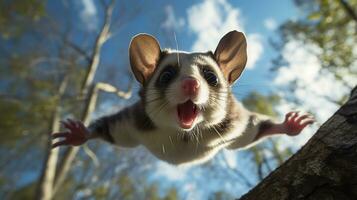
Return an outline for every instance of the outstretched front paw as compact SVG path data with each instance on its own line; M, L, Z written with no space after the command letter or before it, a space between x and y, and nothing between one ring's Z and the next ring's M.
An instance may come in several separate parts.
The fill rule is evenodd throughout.
M292 136L298 135L307 125L314 123L315 120L314 119L310 114L302 114L299 112L290 112L285 115L285 120L283 123L284 131L287 135Z
M78 146L83 144L87 141L89 136L89 132L82 122L78 121L74 121L70 119L66 120L68 121L62 121L63 126L67 129L67 131L61 132L56 133L52 134L52 139L60 138L64 140L62 140L57 142L52 145L52 149L59 146L66 145Z

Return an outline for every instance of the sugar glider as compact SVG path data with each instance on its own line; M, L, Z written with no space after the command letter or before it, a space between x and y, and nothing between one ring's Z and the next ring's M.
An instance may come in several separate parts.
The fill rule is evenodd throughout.
M131 41L129 48L129 57L132 71L141 86L140 97L139 101L114 114L99 118L86 127L79 121L69 120L62 122L67 131L52 134L54 138L63 138L53 144L53 148L64 145L80 145L91 139L100 138L120 147L135 147L143 144L155 157L172 164L195 164L207 161L223 148L230 149L237 149L251 146L264 137L276 134L286 134L291 136L299 134L307 125L313 123L314 119L309 115L296 112L288 112L283 123L277 123L268 117L248 110L233 96L231 87L240 76L246 64L247 58L247 46L246 39L243 33L236 31L231 31L221 39L214 53L210 51L202 53L197 51L193 53L166 49L161 49L159 43L153 36L146 34L137 34Z

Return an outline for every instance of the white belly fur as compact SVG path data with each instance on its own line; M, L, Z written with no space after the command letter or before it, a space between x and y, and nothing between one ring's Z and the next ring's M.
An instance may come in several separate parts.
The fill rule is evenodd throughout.
M139 133L136 138L138 139L140 144L144 145L150 152L160 159L172 164L180 165L181 164L195 164L202 163L208 160L214 156L218 151L232 143L232 139L242 136L243 130L244 132L245 123L237 123L230 133L223 134L219 135L214 131L210 131L203 133L197 138L188 137L188 140L184 140L182 133L173 133L169 131L158 130L145 133Z

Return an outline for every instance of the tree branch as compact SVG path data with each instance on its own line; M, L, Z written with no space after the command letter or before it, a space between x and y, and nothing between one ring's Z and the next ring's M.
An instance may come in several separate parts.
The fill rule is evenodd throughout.
M119 90L113 86L109 84L101 82L99 82L92 86L89 93L90 95L86 102L85 108L81 118L83 123L87 126L89 125L90 119L90 115L95 109L99 91L103 90L103 91L115 93L120 97L126 99L130 98L131 96L132 84L129 84L128 92L124 92ZM55 194L63 183L69 171L74 158L77 153L79 149L78 147L69 147L66 151L61 161L57 171L56 176L54 183L54 187L53 192Z
M94 110L96 104L97 98L98 93L96 88L97 86L92 84L94 79L94 76L98 67L100 61L101 51L103 45L108 38L111 23L111 19L115 3L116 1L112 0L108 6L105 6L105 19L103 25L99 34L96 39L91 58L83 84L82 83L81 96L87 95L87 99L85 108L81 118L83 123L88 126L90 119L90 115ZM72 162L79 149L78 147L69 147L66 151L58 167L55 180L54 181L54 186L53 193L55 194L58 190L58 189L62 184L70 168ZM88 93L89 89L91 91Z
M254 188L249 192L240 198L241 200L256 199L279 199L283 200L308 199L357 199L357 102L357 86L353 89L349 101L344 105L326 122L320 128L314 136L310 139L306 145L281 166L273 172Z
M83 56L88 63L91 63L92 62L92 58L88 55L86 51L84 50L79 46L73 42L66 38L62 40L64 41L64 43L70 47L78 53Z
M91 61L89 65L88 70L83 83L82 86L82 92L81 90L82 95L85 95L93 81L94 77L100 61L100 56L102 47L109 37L110 33L111 20L114 7L115 3L115 1L111 1L111 2L106 8L105 15L105 19L103 25L99 34L96 39L91 58Z
M119 97L125 99L129 99L132 95L132 80L127 91L118 90L117 88L110 84L102 82L98 82L96 85L96 89L99 90L110 93L114 93Z
M248 187L252 187L253 185L243 173L239 170L235 169L231 167L230 166L228 161L226 157L224 156L223 155L222 160L224 165L226 165L223 167L227 168L233 173Z
M40 178L36 194L38 199L44 200L48 200L52 199L53 195L53 185L55 177L55 174L58 157L58 149L51 150L52 143L52 139L51 133L58 132L60 129L60 123L59 125L60 117L60 113L61 107L60 103L63 95L67 86L69 80L68 75L66 75L59 86L57 95L58 101L51 120L51 127L48 134L47 153L43 167L41 171Z

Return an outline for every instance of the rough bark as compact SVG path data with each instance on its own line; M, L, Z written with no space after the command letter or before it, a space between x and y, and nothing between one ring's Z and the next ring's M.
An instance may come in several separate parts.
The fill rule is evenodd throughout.
M352 90L350 100L345 104L326 122L322 125L314 136L309 140L307 144L281 166L273 172L249 192L240 198L242 200L255 199L264 200L269 200L280 199L278 200L313 199L319 200L328 199L344 200L351 199L357 199L357 86Z

